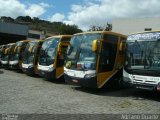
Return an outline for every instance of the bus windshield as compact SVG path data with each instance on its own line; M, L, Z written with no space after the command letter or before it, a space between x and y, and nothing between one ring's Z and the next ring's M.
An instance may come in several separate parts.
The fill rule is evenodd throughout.
M22 49L24 49L26 44L28 43L26 42L17 42L15 46L16 51L13 51L13 52L10 59L12 61L17 60L21 57L20 56L22 57L23 56Z
M26 48L25 47L24 56L23 56L23 62L24 64L33 64L33 61L34 61L34 52L36 51L34 49L36 49L36 46L37 46L38 42L30 42L27 44ZM32 49L32 51L29 50ZM33 52L32 51L33 51Z
M133 69L138 70L142 70L142 69L146 71L149 70L149 71L160 70L160 39L156 40L142 40L128 41L127 43L126 52L127 50L126 54L125 67L128 69L135 70Z
M91 34L84 34L76 35L71 38L70 45L68 48L67 53L67 57L65 62L65 66L68 68L82 70L95 70L96 68L96 53L92 52L92 44L93 40L98 39L102 38L101 37L101 34L97 33L91 33L93 34L89 33Z
M2 54L2 56L1 60L4 61L8 61L9 59L9 55L7 54Z
M39 64L42 65L47 65L45 66L53 64L55 58L54 58L56 54L56 49L59 42L59 39L61 38L51 38L47 40L42 44L42 47L40 51Z

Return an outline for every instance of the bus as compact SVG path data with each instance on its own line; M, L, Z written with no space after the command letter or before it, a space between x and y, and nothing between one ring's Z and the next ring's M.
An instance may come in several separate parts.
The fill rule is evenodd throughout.
M25 48L27 44L30 40L24 40L16 42L15 49L14 47L13 54L11 56L9 63L9 68L17 70L21 70L22 68L22 60L24 53Z
M36 40L29 42L26 47L24 52L24 56L22 62L22 71L27 74L30 75L38 75L38 60L39 54L43 41L44 40Z
M127 37L125 57L124 64L123 77L123 81L125 85L136 88L141 89L149 90L154 91L160 91L160 31L152 31L148 32L144 32L140 33L132 34Z
M38 67L38 72L39 76L46 78L48 80L55 80L63 78L64 70L64 60L66 56L66 51L70 41L71 35L59 35L57 36L53 36L46 39L45 42L43 42L40 52Z
M5 45L1 45L0 48L0 68L2 64L1 63L1 58L3 51Z
M84 87L93 88L101 88L109 82L110 83L109 81L114 81L117 77L119 80L120 76L122 79L122 69L124 57L124 47L126 39L126 36L121 34L108 31L95 31L91 32L86 32L82 33L74 34L71 39L70 44L67 50L67 55L64 67L64 77L66 82L72 84Z
M0 67L2 67L1 60L2 57L4 52L5 46L6 45L1 45L0 48Z
M3 67L8 68L9 66L9 62L11 55L11 50L14 48L15 44L16 43L10 43L6 45L3 51L2 58L1 57L1 62Z

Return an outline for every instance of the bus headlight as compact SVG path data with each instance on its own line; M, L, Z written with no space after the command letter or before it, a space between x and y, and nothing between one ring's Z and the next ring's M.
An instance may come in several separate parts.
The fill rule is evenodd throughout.
M28 68L33 68L33 65L29 65L31 66L28 66Z
M47 70L50 72L51 72L55 69L52 67L51 67Z
M123 81L126 82L132 82L130 78L127 77L123 77Z
M159 82L156 88L158 92L159 90L160 92L160 82Z
M96 76L96 74L94 73L89 73L91 74L87 74L83 77L86 78L92 78Z
M64 73L67 74L67 72L68 71L64 70Z

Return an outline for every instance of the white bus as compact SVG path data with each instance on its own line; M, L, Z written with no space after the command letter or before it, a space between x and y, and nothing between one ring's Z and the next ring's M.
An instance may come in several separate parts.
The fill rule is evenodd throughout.
M146 32L129 35L127 39L125 56L125 60L123 74L123 82L134 87L141 89L152 90L156 90L160 91L160 31L149 31L151 32Z

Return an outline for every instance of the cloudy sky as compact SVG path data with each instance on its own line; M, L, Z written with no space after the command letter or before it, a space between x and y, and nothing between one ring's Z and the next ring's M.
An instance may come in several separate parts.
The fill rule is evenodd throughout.
M84 30L88 29L91 25L97 25L104 26L107 21L111 22L113 20L111 19L128 18L137 18L156 17L160 17L160 0L0 0L0 16L9 16L15 18L18 16L24 16L28 15L32 17L39 17L39 18L51 21L59 21L64 22L68 24L75 24L79 26L79 28L83 29Z

